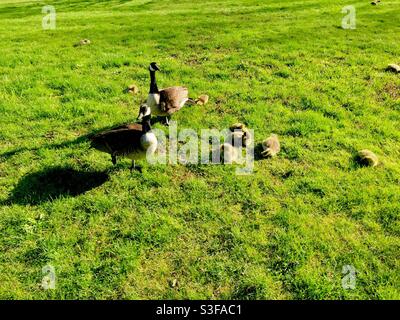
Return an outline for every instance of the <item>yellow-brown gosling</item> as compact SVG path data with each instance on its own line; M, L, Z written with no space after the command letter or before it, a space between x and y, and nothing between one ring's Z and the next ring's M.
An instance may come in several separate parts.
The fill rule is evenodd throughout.
M357 159L360 164L366 166L374 167L378 165L379 163L378 157L371 151L366 149L358 151L357 155Z
M138 94L139 90L139 89L135 84L131 84L126 90L126 92L131 94L134 95Z
M196 104L200 105L204 105L208 103L209 99L209 96L207 95L202 95L197 99L195 100Z
M81 46L90 45L91 43L92 42L88 39L83 39L81 40L73 46L76 46L74 47Z
M229 127L231 132L241 133L242 135L242 142L243 146L247 146L251 144L253 140L253 138L249 130L244 124L240 123L236 123Z
M263 150L261 153L264 157L273 157L279 153L280 149L280 143L277 135L276 134L272 134L271 136L264 141L263 142L262 144Z
M400 66L396 64L390 64L387 68L386 70L391 72L400 73Z
M229 143L225 143L220 145L220 154L224 164L231 164L237 161L239 156L239 152L238 148Z

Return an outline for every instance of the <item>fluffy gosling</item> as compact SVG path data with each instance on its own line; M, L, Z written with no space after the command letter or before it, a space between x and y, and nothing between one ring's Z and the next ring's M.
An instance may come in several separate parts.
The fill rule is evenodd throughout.
M243 146L247 146L251 144L253 140L253 138L250 132L246 126L244 124L240 123L235 123L229 128L231 132L235 133L236 134L232 137L236 139L240 134L242 137L242 142Z
M200 96L199 97L199 98L195 100L196 104L200 105L204 105L208 103L209 99L209 96L207 95L202 95Z
M228 143L225 143L220 146L220 151L222 162L225 164L231 164L238 161L239 156L239 152L238 148L234 147L232 144Z
M274 134L271 135L271 136L264 141L263 142L262 144L263 150L261 153L264 157L273 157L279 153L280 151L280 143L278 139L278 136Z
M139 93L139 89L138 88L135 84L131 84L130 87L129 85L125 91L127 93L131 93L129 94L135 95Z
M76 46L74 47L81 46L90 45L91 43L92 42L88 39L83 39L81 40L73 46Z
M361 165L366 166L374 167L378 165L379 163L378 157L371 151L366 149L358 151L356 159Z
M396 73L400 73L400 66L396 64L390 64L386 69L387 71Z

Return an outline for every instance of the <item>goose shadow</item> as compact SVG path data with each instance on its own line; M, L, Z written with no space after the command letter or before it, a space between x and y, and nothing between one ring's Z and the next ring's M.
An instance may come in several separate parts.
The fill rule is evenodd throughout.
M262 143L257 143L254 147L254 160L257 161L265 160L266 158L262 155L263 149Z
M90 138L98 133L115 128L125 125L129 124L138 123L134 120L129 122L119 123L108 126L94 130L91 132L80 136L75 139L62 142L58 143L45 143L41 145L32 147L20 147L0 153L0 162L8 159L21 153L28 151L37 151L43 149L55 150L64 148L73 147L85 143L90 143ZM165 117L156 117L152 120L152 124L159 123L165 123Z
M0 154L0 161L1 159L5 160L18 154L27 151L36 151L42 149L57 149L69 147L80 144L86 142L88 142L90 137L94 135L97 132L93 132L79 137L76 139L59 143L57 143L51 144L47 143L43 145L35 147L22 147L16 148L12 150L7 151ZM100 129L102 130L97 130L100 131L105 129Z
M81 144L90 142L90 138L97 134L97 133L112 129L126 124L137 123L134 121L130 121L132 122L127 122L115 124L94 130L84 135L79 136L75 139L62 142L58 143L45 143L41 145L33 147L20 147L0 153L0 161L5 160L24 152L29 151L37 151L43 149L55 150L64 148L73 147Z
M4 204L9 204L36 205L55 200L61 197L74 197L100 186L106 182L109 177L106 172L88 171L78 171L74 169L66 167L55 167L28 174L22 177L15 188L12 190L11 194Z

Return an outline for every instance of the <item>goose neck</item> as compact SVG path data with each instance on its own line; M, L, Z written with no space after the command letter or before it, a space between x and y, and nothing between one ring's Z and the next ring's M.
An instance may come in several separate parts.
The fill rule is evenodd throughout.
M159 93L158 87L156 81L156 77L155 73L157 72L153 71L150 71L150 80L151 78L150 87L150 92L148 93L152 94Z
M142 123L142 129L144 133L146 133L150 131L151 129L150 117L144 117Z

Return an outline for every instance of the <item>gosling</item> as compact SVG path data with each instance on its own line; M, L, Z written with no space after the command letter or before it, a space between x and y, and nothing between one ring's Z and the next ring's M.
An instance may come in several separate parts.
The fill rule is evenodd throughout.
M240 123L235 123L229 128L232 133L236 133L235 134L233 137L235 140L240 134L242 137L242 143L244 146L248 146L252 143L253 139L253 138L250 131L244 124Z
M262 144L263 150L261 153L264 157L273 157L277 155L280 151L280 143L276 134L272 134L271 136L264 141L263 142Z
M366 149L359 151L356 157L356 159L361 165L365 166L374 167L378 165L379 163L378 157L371 151Z

